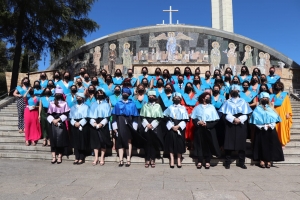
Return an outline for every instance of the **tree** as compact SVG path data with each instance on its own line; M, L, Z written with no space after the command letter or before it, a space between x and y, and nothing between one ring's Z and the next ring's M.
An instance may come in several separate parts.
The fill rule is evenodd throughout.
M13 44L14 44L15 48L12 73L11 88L16 87L17 83L20 61L23 47L34 53L40 54L47 48L56 55L60 54L62 49L72 48L73 44L72 41L61 39L65 36L72 38L82 38L99 28L98 24L94 21L88 18L88 14L95 0L0 0L0 39L4 39Z

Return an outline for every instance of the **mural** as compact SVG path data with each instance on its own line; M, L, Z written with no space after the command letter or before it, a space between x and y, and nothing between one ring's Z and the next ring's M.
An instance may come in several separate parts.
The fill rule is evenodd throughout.
M87 67L90 73L99 74L100 70L104 68L113 75L116 68L120 68L124 74L127 74L127 70L131 68L135 64L158 64L165 65L180 64L187 66L190 64L210 64L212 73L216 69L225 70L225 68L230 67L234 74L239 74L241 65L246 65L252 73L253 68L258 67L262 73L268 73L269 68L274 65L280 69L287 65L268 53L262 51L247 44L240 43L229 39L201 33L189 32L151 32L142 34L134 35L98 44L81 55L77 55L68 61L65 67L76 74L80 67Z

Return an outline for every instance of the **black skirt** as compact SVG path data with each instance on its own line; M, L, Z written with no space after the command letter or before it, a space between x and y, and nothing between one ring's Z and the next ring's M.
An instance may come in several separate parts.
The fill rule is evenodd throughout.
M177 134L179 133L171 129L169 130L168 131L166 127L166 133L164 143L164 148L166 152L172 153L176 155L178 154L182 154L186 152L185 139L185 129L183 130L182 131L180 127L178 130L180 131L181 135ZM178 120L174 120L174 119L172 120L175 126L179 124L182 121ZM162 126L165 126L165 123L163 123Z
M219 157L221 155L220 148L218 142L215 126L219 123L216 121L206 122L206 127L197 125L197 120L194 120L193 122L195 126L194 133L194 154L195 156L200 157L211 155L216 155L214 156Z
M112 147L112 142L110 136L109 126L108 123L103 127L98 129L94 128L96 127L89 126L90 128L90 145L91 149L104 149ZM95 120L97 124L101 122L104 118L97 118ZM109 120L108 118L107 120Z
M272 129L268 129L267 131L264 129L262 130L257 127L256 126L255 133L254 145L253 154L253 160L260 160L269 162L274 161L284 161L284 157L282 147L280 142L278 138L278 135L275 127L272 131Z
M89 143L88 138L88 124L84 125L86 126L83 126L81 131L76 127L71 125L72 140L72 144L73 148L75 148L81 150L86 150L90 148L88 148ZM74 120L77 122L78 122L82 119L77 119L79 120Z
M51 144L51 147L67 147L69 144L69 137L68 132L66 128L66 121L64 122L60 122L61 125L59 126L55 126L52 122L48 127L48 132ZM58 114L54 113L51 115L56 119L57 119L63 114Z
M246 142L248 131L248 120L245 121L244 124L239 123L241 124L236 125L229 122L225 119L225 115L223 115L223 119L225 122L225 132L224 149L227 150L231 150L240 151L238 150L246 151ZM237 114L233 116L237 118L243 114Z
M115 114L113 117L113 121L116 121L118 128L118 135L116 138L116 149L118 149L123 148L128 149L128 140L132 140L132 131L133 131L129 126L129 124L132 124L132 120L131 117L120 115L116 116ZM127 124L125 122L126 120Z
M149 130L146 132L145 133L145 128L143 128L142 136L147 140L151 140L155 148L155 149L159 150L163 150L164 148L164 138L165 134L162 131L161 127L161 123L162 119L161 118L157 118L141 117L141 122L144 118L145 119L150 123L152 123L152 121L157 120L160 122L158 126L153 130Z

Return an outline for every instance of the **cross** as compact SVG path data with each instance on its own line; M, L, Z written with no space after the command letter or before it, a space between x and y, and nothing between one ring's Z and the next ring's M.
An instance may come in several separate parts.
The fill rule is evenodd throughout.
M180 10L172 10L172 6L170 6L170 10L163 10L163 12L169 12L170 13L170 17L169 24L172 24L172 12L177 12Z

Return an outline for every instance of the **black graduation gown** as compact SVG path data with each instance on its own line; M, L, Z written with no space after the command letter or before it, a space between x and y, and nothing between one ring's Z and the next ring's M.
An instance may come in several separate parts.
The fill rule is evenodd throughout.
M224 120L219 120L216 125L215 127L217 135L218 143L220 147L223 147L224 143L225 134L224 132L225 128L225 124ZM220 119L222 119L223 113L222 113L218 111L217 110Z
M248 125L248 120L245 121L244 124L241 124L241 123L237 125L231 123L226 120L225 117L227 115L223 115L223 120L225 120L225 132L224 149L227 150L231 150L240 151L238 150L246 151L246 144ZM236 117L236 118L244 114L237 114L232 116Z
M118 129L118 135L116 138L116 148L118 149L123 148L128 149L128 140L132 140L133 147L134 146L135 143L134 138L139 135L138 132L133 129L132 125L133 121L137 122L138 121L137 117L120 115L112 115L113 120L111 121L115 121L117 123ZM127 123L127 124L125 123L126 121Z
M164 133L162 131L161 127L161 123L158 123L160 124L153 130L149 130L146 132L145 133L145 128L143 128L143 132L142 134L146 141L148 140L152 141L153 144L155 149L158 150L163 150L164 146ZM161 122L162 119L160 118L156 118L142 117L141 115L141 120L142 122L144 118L145 119L150 123L152 123L152 121L157 120Z
M52 122L48 127L48 131L51 144L51 147L67 147L69 144L69 137L68 132L66 128L66 121L62 122L59 122L62 124L59 126L55 126ZM65 115L68 116L68 112L66 113L57 113L47 114L54 117L54 119L56 119L60 118L61 115Z
M178 154L182 154L186 152L185 139L185 128L183 131L180 127L178 130L180 131L181 135L180 135L172 129L168 130L166 127L166 133L164 143L164 150L167 152L172 153L176 155ZM165 117L163 122L163 126L167 126L165 124L169 121L171 120L174 124L175 126L179 124L181 121L185 121L183 120L177 120L170 118Z
M90 136L90 148L93 149L104 149L112 147L112 142L110 136L109 126L107 123L104 127L97 129L95 127L91 126L89 126ZM98 125L104 118L96 118L98 119L94 119ZM105 118L108 120L109 122L109 118Z
M80 129L70 124L72 135L72 144L73 148L75 148L81 150L85 150L89 149L88 143L89 145L88 138L88 134L87 136L88 128L88 124L86 124L83 126L82 127L82 131L78 130ZM73 119L77 122L78 122L82 119Z
M274 161L284 161L284 157L282 147L280 142L278 138L278 135L275 127L272 131L272 129L268 129L267 131L264 129L260 129L256 126L255 133L254 145L253 154L253 160L260 160L269 162Z
M206 127L201 126L196 123L200 120L194 119L193 118L194 130L194 155L198 157L207 156L211 154L217 156L218 158L221 154L219 146L215 127L218 123L219 120L215 121L210 121L206 122Z

